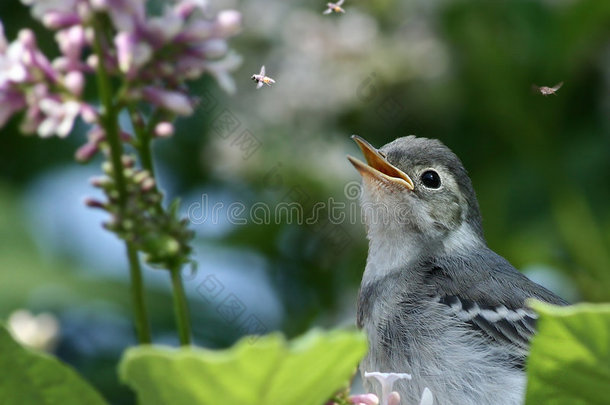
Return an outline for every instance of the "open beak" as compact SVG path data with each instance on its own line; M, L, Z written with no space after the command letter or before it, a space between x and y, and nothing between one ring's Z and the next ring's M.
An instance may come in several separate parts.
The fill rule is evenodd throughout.
M382 181L400 185L410 190L414 190L414 184L408 175L388 162L375 148L362 138L356 135L352 135L352 139L356 142L362 151L367 163L367 164L353 157L348 155L348 159L363 177L370 176Z

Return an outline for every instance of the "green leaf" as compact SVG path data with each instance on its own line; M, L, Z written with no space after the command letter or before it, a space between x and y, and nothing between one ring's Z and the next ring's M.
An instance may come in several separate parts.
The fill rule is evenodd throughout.
M568 307L557 307L535 301L532 306L539 313L538 332L533 340L528 363L528 382L526 398L526 404L581 405L607 404L610 396L610 304L581 304Z
M58 405L102 405L107 404L98 392L74 371L51 356L26 349L15 342L10 334L4 327L0 325L0 405L45 405L49 404Z
M140 404L153 405L207 405L229 404L250 405L270 404L295 405L320 405L346 384L366 350L366 339L360 332L339 330L327 332L315 330L291 342L287 342L280 333L263 336L256 340L252 337L243 338L230 349L218 351L195 348L172 349L158 346L141 346L128 349L119 366L120 378L137 392Z
M168 208L168 212L169 212L172 218L179 218L179 210L181 202L181 198L175 198L170 204Z

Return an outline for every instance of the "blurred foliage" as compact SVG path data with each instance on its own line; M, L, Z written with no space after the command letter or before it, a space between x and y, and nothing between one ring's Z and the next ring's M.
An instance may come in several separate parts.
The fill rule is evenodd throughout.
M201 282L213 269L216 252L225 252L239 262L229 269L243 281L223 284L224 296L234 296L269 329L280 329L292 337L315 325L327 327L353 323L356 295L366 255L366 241L355 197L346 193L350 182L360 180L344 156L359 153L348 137L355 132L378 146L407 134L438 138L455 151L467 167L477 191L489 245L519 268L542 266L566 288L585 301L610 301L610 3L606 0L497 0L444 0L345 2L346 14L323 16L325 2L262 0L212 0L213 8L235 7L244 13L245 29L232 43L244 57L244 65L236 74L238 95L225 96L209 77L192 86L201 103L194 116L179 122L176 135L155 145L163 187L171 197L182 195L185 209L206 194L222 197L225 205L238 200L249 209L256 203L300 202L310 214L318 202L328 203L330 197L345 204L345 221L331 221L328 210L319 211L318 222L300 225L279 219L263 226L249 221L245 225L193 223L200 255L199 272L188 280L196 342L208 347L226 347L248 331L219 314L219 303L201 294ZM55 311L63 330L57 354L85 374L112 403L131 403L132 399L115 379L113 367L124 347L133 342L132 330L122 322L130 318L127 277L109 277L103 268L78 257L82 241L74 233L54 235L75 247L71 254L50 251L37 223L29 221L33 207L45 216L70 221L73 213L61 205L50 208L47 195L36 194L35 183L44 175L60 176L60 169L72 164L73 151L85 140L81 132L65 140L24 137L17 133L18 119L2 131L3 146L0 150L0 286L0 319L18 308ZM172 308L164 280L149 271L146 275L156 341L172 342ZM0 3L0 17L11 40L22 26L34 28L45 51L56 53L52 37L28 16L27 9L14 0ZM264 65L277 84L257 91L249 78ZM531 84L551 86L563 80L565 84L554 97L531 93ZM244 149L244 133L260 141L258 149ZM273 317L255 303L275 302ZM103 346L103 340L116 339L113 347ZM220 125L228 116L232 123L229 127Z
M32 404L38 404L42 405L51 404L76 405L80 404L101 405L107 404L100 395L74 371L51 356L26 350L11 338L11 334L0 324L0 402L5 405Z
M570 307L556 307L536 301L534 307L540 315L538 322L539 330L533 341L527 367L528 373L528 382L526 398L526 404L578 405L607 404L610 393L610 352L607 347L610 336L610 304L580 304Z
M288 343L280 333L260 337L255 336L245 337L228 350L214 351L191 348L176 349L156 346L141 346L128 349L120 365L120 378L138 393L139 403L150 405L187 405L194 404L209 405L221 402L246 405L269 404L297 405L302 404L321 404L330 398L355 372L359 362L366 352L366 338L361 332L340 330L325 332L314 330Z

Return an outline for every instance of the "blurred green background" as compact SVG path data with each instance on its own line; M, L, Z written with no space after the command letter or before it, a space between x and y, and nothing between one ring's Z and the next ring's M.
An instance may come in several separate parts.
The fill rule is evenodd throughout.
M155 144L162 186L169 197L181 196L185 215L190 215L196 234L197 271L184 270L197 344L224 348L246 333L279 330L293 337L313 326L353 325L357 291L368 248L353 186L359 178L344 156L359 153L348 135L356 133L378 146L408 134L439 138L459 155L468 169L478 195L488 244L531 277L572 301L610 301L610 2L606 0L497 0L493 1L411 0L345 1L346 14L322 16L326 2L265 0L211 2L213 9L236 8L244 14L244 31L231 42L244 61L235 75L238 92L229 97L209 77L192 84L193 92L202 99L195 115L179 121L175 137ZM84 197L98 195L87 180L99 172L99 160L83 167L72 162L74 151L85 139L83 126L65 140L20 136L17 118L1 131L0 166L0 318L5 321L16 309L53 313L61 326L51 350L86 376L115 404L133 403L128 390L118 384L114 368L123 349L135 341L131 323L126 265L121 244L99 227L105 215L83 207ZM155 342L176 344L168 274L150 269L145 274ZM267 224L235 223L227 218L232 202L245 206L241 219L258 204L300 203L308 213L319 212L317 222L300 224L274 215ZM53 38L30 18L27 8L16 0L0 2L0 16L11 41L22 27L34 28L46 53L57 55ZM249 78L264 65L277 84L257 91ZM550 86L565 81L555 97L532 93L531 84ZM316 211L316 203L328 201L345 203L337 212Z

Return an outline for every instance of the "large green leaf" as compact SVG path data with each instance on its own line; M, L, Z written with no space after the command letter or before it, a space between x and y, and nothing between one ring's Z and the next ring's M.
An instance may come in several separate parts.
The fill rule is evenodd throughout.
M344 386L356 368L359 361L366 351L366 340L361 333L353 331L339 331L323 332L315 330L291 342L287 342L281 334L271 334L255 340L244 338L230 349L217 351L195 348L170 349L165 347L143 346L128 349L121 362L119 372L122 380L137 392L140 404L151 405L209 405L228 404L251 405L269 404L286 405L320 405L337 390Z
M4 327L0 326L0 405L105 405L106 403L97 391L92 387L70 368L51 356L26 349L14 341L10 334Z
M538 323L538 332L533 341L528 362L528 371L527 404L578 405L608 404L610 396L610 304L581 304L569 307L557 307L537 302L532 305L540 316Z

